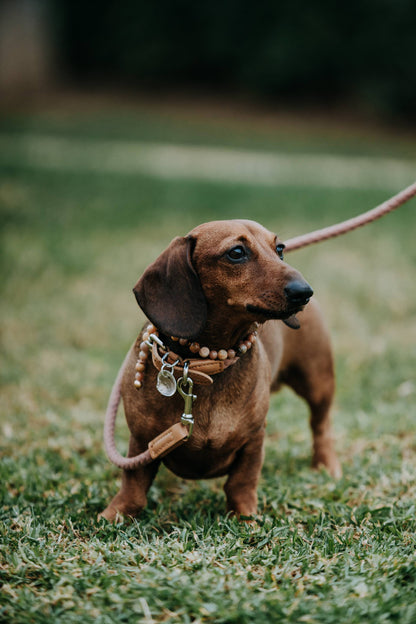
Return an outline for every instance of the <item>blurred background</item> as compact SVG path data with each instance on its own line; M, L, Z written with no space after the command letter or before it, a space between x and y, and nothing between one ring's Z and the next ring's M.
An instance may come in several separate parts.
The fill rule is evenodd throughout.
M0 11L0 86L3 98L69 84L89 88L93 86L164 92L183 90L227 94L300 109L310 106L364 112L388 119L416 121L415 100L416 96L414 31L416 20L416 6L412 0L358 0L337 4L325 0L313 3L301 0L291 3L263 0L256 3L215 0L202 4L187 0L150 3L135 0L87 2L76 0L2 0Z

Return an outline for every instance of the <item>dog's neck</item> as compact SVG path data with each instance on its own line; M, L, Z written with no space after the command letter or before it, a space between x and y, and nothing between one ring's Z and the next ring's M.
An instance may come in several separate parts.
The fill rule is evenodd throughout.
M242 341L246 340L248 335L257 330L259 324L252 317L247 318L247 313L245 309L241 309L236 306L217 306L208 301L208 309L207 320L205 326L197 338L198 342L205 344L211 348L216 349L233 349Z
M198 342L205 344L214 349L230 349L234 348L240 343L246 339L248 335L256 330L257 326L253 322L237 323L234 325L228 318L226 323L222 320L216 321L213 319L208 319L207 323L203 331L198 337Z
M228 331L224 331L224 323L217 324L209 319L204 329L197 337L187 340L165 335L160 335L168 348L176 352L182 357L186 357L191 352L192 357L198 357L201 348L212 355L208 357L213 357L212 354L231 353L234 351L236 355L240 355L246 352L244 345L249 349L254 342L258 325L257 323L249 322L244 323L232 328L228 327ZM202 358L207 356L201 354ZM230 355L227 357L234 357Z

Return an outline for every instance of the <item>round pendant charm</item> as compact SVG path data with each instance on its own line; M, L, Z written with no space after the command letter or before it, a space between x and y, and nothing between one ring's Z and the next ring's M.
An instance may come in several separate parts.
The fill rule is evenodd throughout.
M177 385L176 380L173 374L167 370L162 368L157 377L157 382L156 387L160 394L167 397L173 396L175 394Z

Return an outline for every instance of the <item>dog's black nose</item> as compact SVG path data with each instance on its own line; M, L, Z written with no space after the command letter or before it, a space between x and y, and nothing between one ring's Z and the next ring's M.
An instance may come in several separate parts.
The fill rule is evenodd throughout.
M284 289L285 294L289 303L293 305L305 305L313 295L313 291L309 284L305 281L297 280L292 280Z

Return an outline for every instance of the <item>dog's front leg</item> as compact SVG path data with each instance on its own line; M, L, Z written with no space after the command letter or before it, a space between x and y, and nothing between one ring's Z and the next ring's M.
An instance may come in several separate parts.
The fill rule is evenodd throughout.
M146 506L147 500L147 493L156 475L160 462L156 460L146 466L142 466L134 470L123 470L121 487L119 491L104 511L99 516L111 522L115 522L123 516L134 517ZM144 450L132 437L130 440L128 457L131 457L139 454Z
M257 510L257 488L263 462L264 454L263 446L264 442L264 428L262 427L250 441L239 451L235 461L232 465L226 482L224 488L227 500L227 510L238 516L251 516L256 514Z

